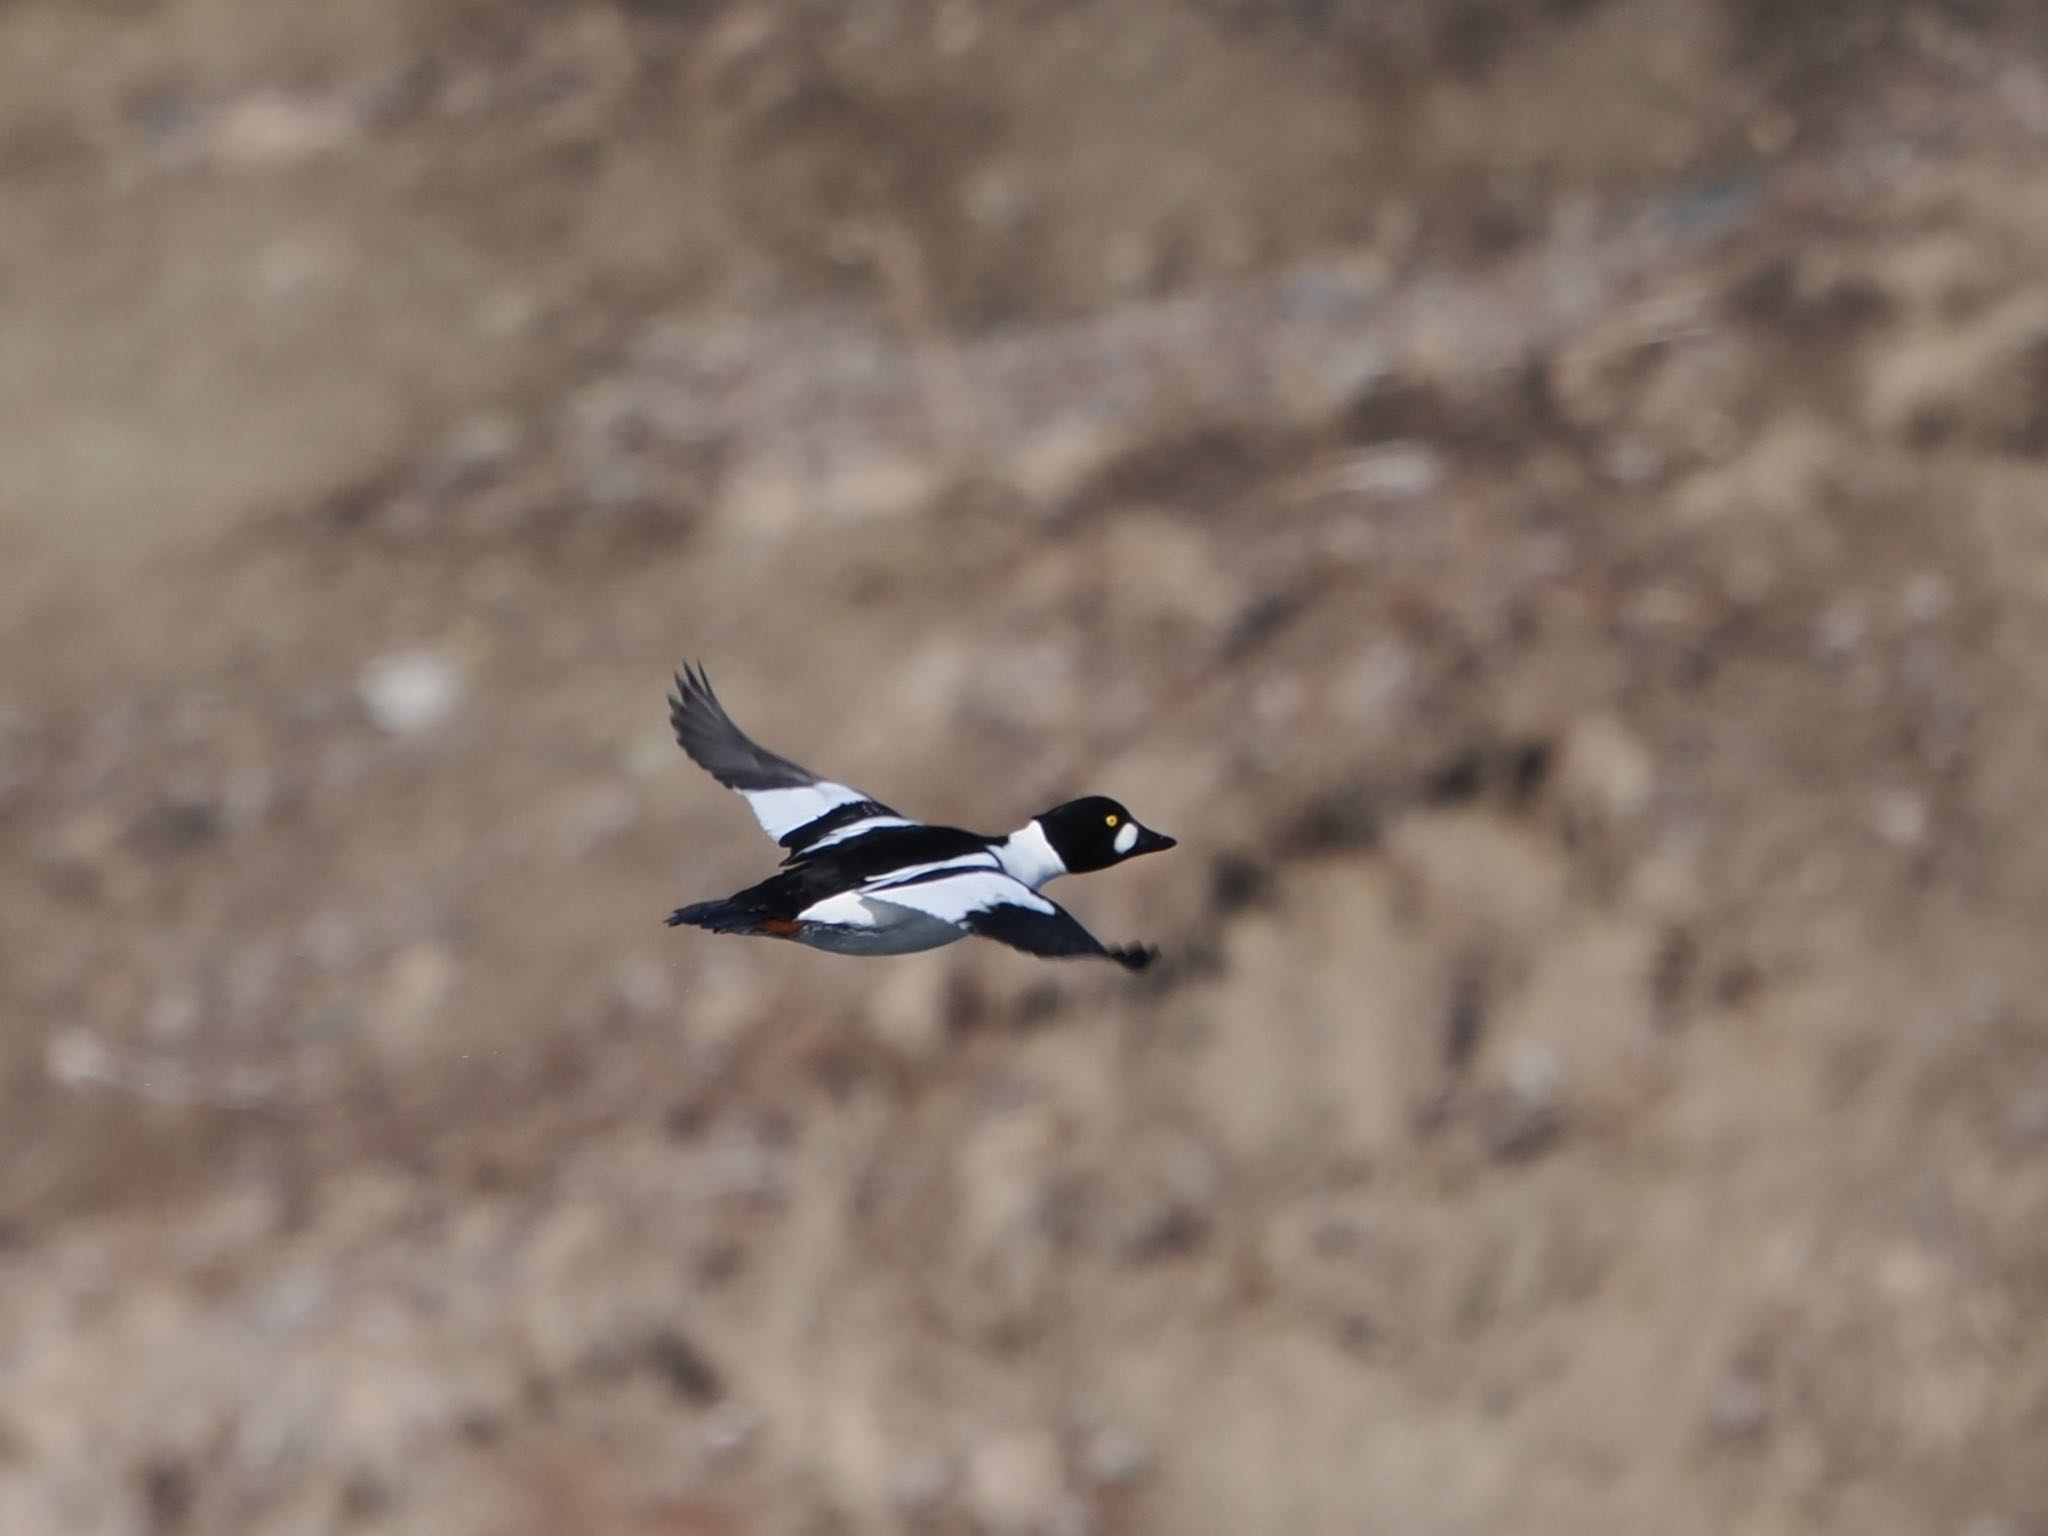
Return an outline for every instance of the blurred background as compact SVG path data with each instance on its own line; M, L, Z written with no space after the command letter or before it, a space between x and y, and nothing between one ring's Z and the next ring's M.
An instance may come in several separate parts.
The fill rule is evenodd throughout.
M2031 0L1775 5L1759 0L7 0L0 18L0 1521L6 1536L1489 1533L2048 1533L2048 772L2048 19ZM664 913L764 874L768 845L668 738L662 692L682 658L703 658L738 720L770 745L926 817L998 830L1072 792L1114 793L1181 848L1058 893L1104 938L1165 946L1153 974L1039 963L986 944L874 963L664 930Z

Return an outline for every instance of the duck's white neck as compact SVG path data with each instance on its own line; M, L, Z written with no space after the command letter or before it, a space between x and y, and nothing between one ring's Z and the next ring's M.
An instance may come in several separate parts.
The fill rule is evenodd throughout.
M1069 872L1055 851L1037 821L1033 820L994 846L993 851L1007 874L1035 891L1052 879Z

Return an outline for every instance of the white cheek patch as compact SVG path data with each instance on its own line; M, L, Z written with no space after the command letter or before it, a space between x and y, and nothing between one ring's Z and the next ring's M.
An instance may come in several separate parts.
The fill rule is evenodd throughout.
M1134 846L1139 832L1139 827L1135 822L1127 820L1115 835L1114 848L1118 855L1128 855Z

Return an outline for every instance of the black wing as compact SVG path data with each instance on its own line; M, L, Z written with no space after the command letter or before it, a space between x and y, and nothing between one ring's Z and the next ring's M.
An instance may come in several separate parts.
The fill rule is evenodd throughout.
M676 677L676 691L669 699L671 721L677 741L690 758L723 785L740 793L765 831L784 848L805 849L829 838L835 841L880 827L907 825L895 812L850 786L823 779L807 769L758 745L741 731L722 707L701 667L686 666Z
M1144 946L1105 946L1063 908L1040 897L1051 911L1000 903L964 914L959 921L973 933L1037 956L1053 958L1106 958L1134 971L1146 968L1157 956L1157 950Z

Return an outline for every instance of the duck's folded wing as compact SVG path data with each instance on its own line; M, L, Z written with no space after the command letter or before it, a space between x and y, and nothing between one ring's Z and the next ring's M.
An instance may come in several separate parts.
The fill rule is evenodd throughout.
M802 853L878 827L911 825L888 807L849 786L823 779L807 769L758 745L741 731L722 707L701 667L686 666L676 677L676 692L669 697L671 722L678 742L689 757L720 783L742 795L762 828L784 848Z
M1155 956L1154 950L1105 946L1063 908L1000 871L984 869L926 871L913 877L869 886L862 893L867 901L889 903L950 922L970 932L1037 956L1055 958L1106 958L1132 969L1143 969Z

